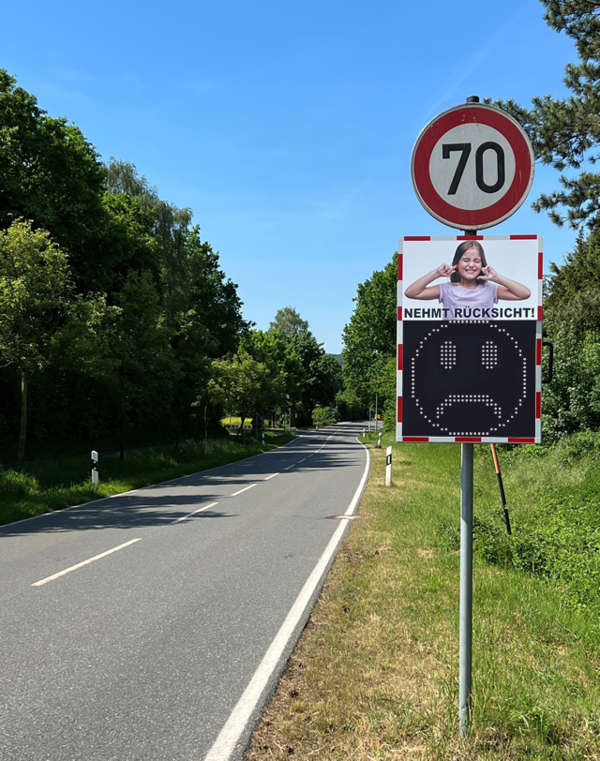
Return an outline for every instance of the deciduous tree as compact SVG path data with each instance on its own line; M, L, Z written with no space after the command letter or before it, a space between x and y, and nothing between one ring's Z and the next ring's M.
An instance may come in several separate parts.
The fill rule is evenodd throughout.
M382 270L374 272L371 278L358 285L355 309L343 333L344 346L343 353L344 363L343 372L347 387L367 406L374 401L376 393L383 394L385 389L391 388L389 378L383 379L383 375L390 372L390 358L395 357L396 350L397 300L397 254ZM381 399L382 406L386 399Z
M96 234L103 217L101 202L105 171L94 148L84 137L80 130L63 118L51 118L38 105L36 97L17 86L15 78L0 69L0 227L7 229L17 218L23 217L32 221L33 227L47 230L55 241L70 255L71 266L75 267L77 279L85 273L93 277L93 264L97 253Z
M287 306L278 310L273 321L270 323L269 330L274 330L281 329L287 336L291 337L303 333L309 332L309 323L301 318L296 309L290 306Z
M15 365L19 372L21 380L21 410L18 446L18 462L23 462L26 438L28 377L31 373L44 368L56 354L57 335L65 323L73 293L67 258L63 251L52 241L47 233L41 230L32 230L29 222L17 220L6 230L0 232L0 360L4 366Z
M232 405L239 413L241 417L241 423L237 435L242 431L245 419L252 416L257 412L263 413L275 402L275 392L270 371L264 364L253 359L248 353L241 351L230 359L221 359L212 361L212 376L208 386L209 398L215 403L224 406ZM197 403L202 404L204 399L200 398Z

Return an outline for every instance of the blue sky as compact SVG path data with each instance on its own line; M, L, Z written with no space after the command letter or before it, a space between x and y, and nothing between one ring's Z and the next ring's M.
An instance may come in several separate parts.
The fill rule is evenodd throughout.
M191 208L204 238L219 252L225 273L238 284L246 317L265 330L279 308L294 305L329 352L342 351L341 332L351 315L357 285L388 262L401 235L455 235L427 214L414 196L410 178L410 155L419 131L439 112L464 102L469 95L511 98L528 105L534 95L564 95L564 64L576 59L573 44L543 22L543 6L535 0L433 2L331 1L288 3L267 1L165 2L45 3L34 1L18 7L14 2L4 8L1 67L6 68L51 116L64 116L79 126L104 159L113 157L133 163L166 201ZM531 200L557 187L558 172L538 165L532 192L522 208L511 218L486 234L543 234L546 261L560 261L576 240L574 231L558 228L529 208Z

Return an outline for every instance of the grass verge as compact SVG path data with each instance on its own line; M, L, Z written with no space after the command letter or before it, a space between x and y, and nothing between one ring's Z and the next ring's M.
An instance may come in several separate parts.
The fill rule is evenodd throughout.
M290 435L276 435L265 433L265 448L249 436L245 445L226 438L204 441L186 441L177 448L128 452L122 462L117 455L100 458L100 484L97 490L91 485L90 460L82 457L73 457L29 463L23 470L0 470L0 525L127 491L233 462L280 446L295 438Z
M385 449L373 449L371 477L360 508L361 520L354 521L277 691L253 737L244 761L271 759L432 759L539 759L600 759L600 638L598 634L598 605L576 606L561 579L532 575L509 563L489 565L484 541L475 559L474 598L473 724L467 740L458 741L458 656L459 558L455 543L459 521L460 446L404 444L394 446L394 482L391 488L384 487ZM516 536L540 490L554 490L559 479L566 489L581 482L583 467L555 471L555 462L524 458L513 463L504 478ZM476 453L475 511L485 526L504 527L489 448L480 447Z

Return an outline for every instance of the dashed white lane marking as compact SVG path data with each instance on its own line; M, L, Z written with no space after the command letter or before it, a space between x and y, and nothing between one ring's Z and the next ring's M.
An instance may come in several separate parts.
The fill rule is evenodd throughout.
M236 496L256 486L258 484L254 483L236 492L229 496Z
M93 562L107 556L141 540L141 538L137 538L129 541L109 550L59 572L34 583L30 586L41 586L64 575L69 573Z
M271 479L278 475L279 475L278 471L277 473L274 473L264 479L266 481Z
M205 758L204 761L229 761L237 743L260 701L271 675L276 669L286 647L310 602L312 596L328 566L331 559L339 544L362 495L369 472L370 456L366 449L366 460L363 475L351 502L344 515L346 519L341 521L340 525L334 533L323 554L310 575L249 683Z
M198 513L205 511L218 504L218 502L214 502L207 505L185 515L171 522L171 524L175 524L185 520L189 518Z

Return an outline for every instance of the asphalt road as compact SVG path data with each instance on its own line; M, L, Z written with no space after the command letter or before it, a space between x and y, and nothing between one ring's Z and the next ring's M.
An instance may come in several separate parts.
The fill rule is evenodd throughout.
M238 758L311 609L336 544L349 520L336 518L355 505L366 475L367 451L354 439L362 427L345 424L306 435L280 449L217 469L0 528L0 760L5 761L221 761Z

